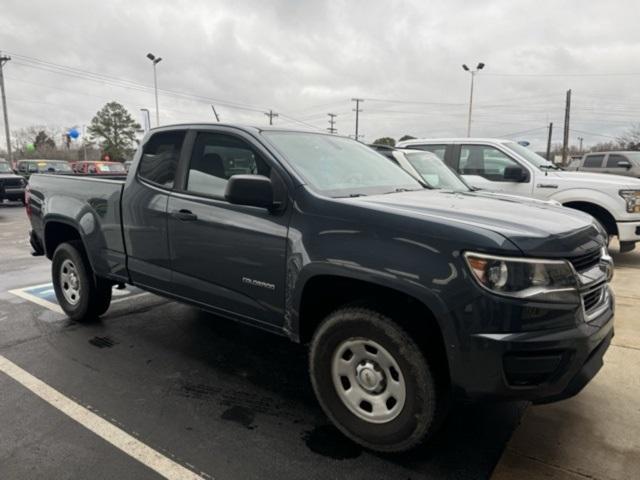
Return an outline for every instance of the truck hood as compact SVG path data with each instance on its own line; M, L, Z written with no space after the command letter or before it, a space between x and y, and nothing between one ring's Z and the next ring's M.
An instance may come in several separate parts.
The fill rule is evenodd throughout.
M541 176L538 183L544 183L548 180L549 182L558 181L565 182L575 187L580 186L584 186L609 187L616 190L623 188L636 189L640 189L640 179L612 174L604 174L576 171L552 171L545 175Z
M526 256L562 257L582 254L600 247L604 244L604 239L594 224L590 216L581 212L552 204L514 197L490 195L482 192L455 192L436 190L417 191L359 197L347 200L368 207L425 220L458 222L486 229L497 233L512 241Z
M17 178L21 178L20 176L12 173L0 173L0 179L6 179Z

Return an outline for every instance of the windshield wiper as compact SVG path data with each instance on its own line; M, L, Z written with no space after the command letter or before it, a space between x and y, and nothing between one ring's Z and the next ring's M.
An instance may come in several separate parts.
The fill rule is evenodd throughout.
M540 165L539 168L546 170L564 170L563 168L557 165L553 164L549 164L545 165Z
M362 197L367 196L367 194L361 193L349 193L349 194L337 196L331 197L334 198L351 198Z

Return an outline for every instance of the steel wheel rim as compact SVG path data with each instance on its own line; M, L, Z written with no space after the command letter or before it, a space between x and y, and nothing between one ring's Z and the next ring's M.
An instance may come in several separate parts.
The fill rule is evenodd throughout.
M351 338L339 344L334 352L332 360L332 380L338 396L344 405L354 414L361 419L376 424L387 423L395 419L401 412L404 406L406 398L406 383L396 360L386 349L376 342L366 338Z
M65 259L60 268L60 288L65 299L70 305L75 305L80 301L81 287L77 269L74 263L70 259Z

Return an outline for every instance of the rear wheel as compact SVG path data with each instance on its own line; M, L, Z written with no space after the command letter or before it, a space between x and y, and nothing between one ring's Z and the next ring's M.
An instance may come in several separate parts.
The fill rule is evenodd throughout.
M356 442L370 449L382 452L397 452L409 450L433 435L445 417L446 411L446 396L441 390L428 360L418 346L402 327L389 318L373 310L365 308L345 308L332 313L318 328L312 340L310 356L310 368L312 384L320 404L327 415L344 434Z
M79 240L60 244L54 252L52 263L52 276L54 288L58 302L63 310L71 320L82 322L93 319L106 312L109 307L111 299L111 284L104 280L95 278L83 249L82 244Z

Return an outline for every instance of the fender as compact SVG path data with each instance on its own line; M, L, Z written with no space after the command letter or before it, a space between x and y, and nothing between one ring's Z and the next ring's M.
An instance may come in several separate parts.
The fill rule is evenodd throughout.
M607 211L614 219L618 220L620 217L619 213L623 207L622 206L622 198L619 203L609 195L598 190L585 188L571 188L573 189L562 190L550 196L549 199L555 200L563 204L571 202L579 202L590 203L599 207Z

